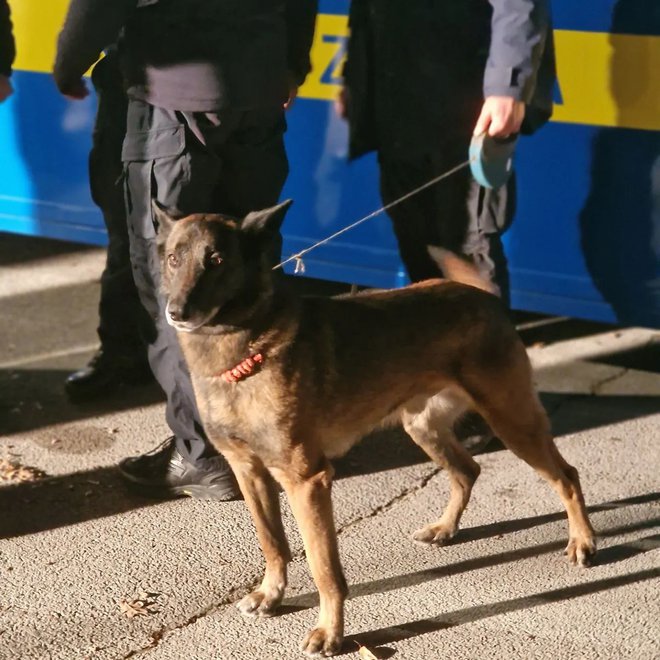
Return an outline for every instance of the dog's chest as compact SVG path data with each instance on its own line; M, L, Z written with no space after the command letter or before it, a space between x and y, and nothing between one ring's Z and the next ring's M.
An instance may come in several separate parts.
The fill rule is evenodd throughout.
M259 455L280 453L277 444L277 432L279 415L277 411L277 402L273 401L269 393L271 389L267 386L268 374L260 374L246 378L235 383L228 383L221 378L193 376L199 410L207 433L213 442L238 441L243 442Z

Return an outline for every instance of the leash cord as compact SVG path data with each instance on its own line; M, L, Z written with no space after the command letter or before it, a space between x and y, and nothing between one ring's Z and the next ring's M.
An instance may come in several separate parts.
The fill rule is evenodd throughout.
M361 224L395 206L466 167L471 163L473 159L468 159L440 175L430 180L424 184L362 218L314 244L291 256L277 265L273 267L273 271L282 267L286 264L295 260L296 264L294 273L305 273L305 267L302 257L309 252L320 246L329 242L342 234L351 230Z

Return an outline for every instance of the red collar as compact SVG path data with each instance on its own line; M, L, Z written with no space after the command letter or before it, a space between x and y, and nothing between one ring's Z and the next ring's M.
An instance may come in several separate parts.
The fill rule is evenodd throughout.
M243 378L251 375L257 366L263 362L263 357L261 353L257 353L243 360L234 367L220 374L219 374L226 382L233 383L237 382Z

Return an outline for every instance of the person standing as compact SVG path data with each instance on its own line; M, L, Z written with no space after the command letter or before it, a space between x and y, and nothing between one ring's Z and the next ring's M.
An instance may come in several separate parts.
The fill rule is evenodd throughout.
M120 462L121 475L130 483L153 495L189 495L222 499L233 497L237 491L231 470L206 439L196 406L189 375L174 332L165 320L152 207L152 199L178 214L215 211L242 217L251 210L269 207L277 202L289 169L283 139L286 124L284 112L310 69L309 57L316 16L316 1L302 0L72 0L59 41L54 74L61 90L83 91L82 75L96 52L112 43L121 29L120 51L128 97L127 128L122 154L133 275L142 301L157 330L148 348L151 369L167 395L166 419L174 435L152 452Z
M11 21L10 9L7 0L0 0L0 103L6 100L13 92L13 88L11 83L12 67L16 54L16 50Z

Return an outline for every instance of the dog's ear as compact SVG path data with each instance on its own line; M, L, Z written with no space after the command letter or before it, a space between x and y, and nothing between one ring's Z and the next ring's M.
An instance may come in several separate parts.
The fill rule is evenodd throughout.
M158 241L160 243L164 243L172 229L176 220L167 208L160 204L157 200L153 199L151 202L152 214L154 220L157 225Z
M258 211L250 212L241 223L241 230L250 233L275 232L279 230L282 224L287 211L294 200L288 199L276 206Z

